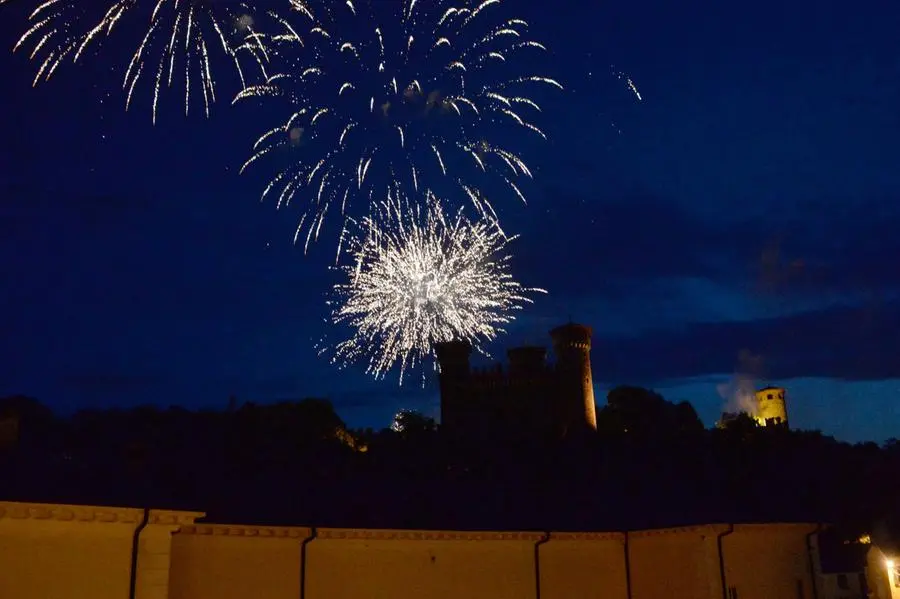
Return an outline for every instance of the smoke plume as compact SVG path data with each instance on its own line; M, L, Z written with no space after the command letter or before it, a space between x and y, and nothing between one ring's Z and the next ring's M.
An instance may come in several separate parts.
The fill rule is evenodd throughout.
M736 371L730 380L717 386L717 391L725 402L723 412L733 413L744 412L756 417L758 410L755 395L758 380L762 373L763 359L761 355L754 355L748 350L740 350Z

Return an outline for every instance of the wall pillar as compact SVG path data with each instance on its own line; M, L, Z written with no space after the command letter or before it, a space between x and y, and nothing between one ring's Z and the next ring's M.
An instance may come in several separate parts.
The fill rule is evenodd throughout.
M138 547L135 599L169 599L169 580L171 564L172 542L172 535L184 526L192 525L197 518L202 517L203 513L179 512L171 512L151 509L147 525L140 533Z

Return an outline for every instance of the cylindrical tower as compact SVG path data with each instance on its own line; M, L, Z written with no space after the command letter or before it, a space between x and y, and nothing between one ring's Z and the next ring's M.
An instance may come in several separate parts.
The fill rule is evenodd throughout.
M596 410L594 398L590 357L592 329L588 326L570 323L553 329L550 333L553 343L561 384L558 411L564 433L587 428L596 430Z
M454 429L458 430L465 425L465 399L470 373L470 357L472 349L470 344L465 341L452 341L435 344L435 351L440 370L439 377L440 386L441 426L447 429Z
M756 392L756 400L758 408L757 413L757 420L761 426L769 426L780 425L786 427L788 426L788 418L786 409L785 390L784 388L770 386L762 389Z

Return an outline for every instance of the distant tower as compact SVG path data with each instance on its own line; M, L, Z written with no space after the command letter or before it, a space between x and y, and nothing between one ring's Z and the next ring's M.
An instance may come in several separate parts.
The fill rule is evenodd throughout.
M465 414L467 407L466 399L470 374L470 357L472 350L471 345L465 341L452 341L435 344L435 350L440 369L439 379L440 383L441 407L441 426L448 429L459 429L465 426Z
M578 430L588 428L596 430L596 410L594 398L590 357L592 329L584 325L570 323L554 329L550 332L557 360L557 367L562 382L558 401L557 412L564 434Z
M757 419L761 426L770 426L777 425L788 426L788 418L786 409L785 394L784 388L770 386L762 389L756 392L756 400L758 408Z

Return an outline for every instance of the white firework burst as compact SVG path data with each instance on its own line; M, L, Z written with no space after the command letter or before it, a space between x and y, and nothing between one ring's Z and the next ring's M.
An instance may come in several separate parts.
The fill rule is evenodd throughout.
M535 52L546 50L540 43L527 38L528 22L505 15L500 0L432 0L428 2L367 0L291 0L291 10L282 17L272 14L282 30L265 38L271 75L265 83L247 87L234 99L281 98L288 117L261 135L241 171L265 157L280 159L280 166L264 190L261 197L277 196L277 206L287 205L298 194L305 202L294 242L305 235L305 247L318 237L327 213L355 219L367 214L373 198L383 198L390 187L398 184L411 192L433 191L450 202L473 203L481 216L497 220L495 209L478 190L491 190L492 197L509 194L526 201L516 179L533 175L517 148L546 136L534 123L542 110L534 93L542 87L563 88L556 80L533 73Z
M183 90L186 115L194 101L200 102L207 117L217 94L212 55L218 51L236 69L242 88L257 81L256 76L249 82L235 50L242 47L252 58L252 65L265 79L265 48L257 41L261 37L255 32L252 7L240 1L203 0L59 0L47 0L37 6L29 16L29 27L15 45L14 52L30 44L30 58L40 63L32 85L49 80L64 61L78 62L90 49L99 47L125 20L139 23L143 16L148 26L140 31L140 40L124 70L123 85L126 95L126 109L130 106L137 83L144 78L152 84L152 115L155 124L160 96L165 88L178 87Z
M481 219L475 222L468 220L461 209L452 218L445 215L438 197L426 192L424 201L413 202L399 193L389 194L387 200L376 204L373 215L360 223L360 236L353 239L348 248L351 260L339 269L347 280L335 286L331 318L332 324L350 326L353 336L333 347L324 346L320 353L333 351L332 362L343 365L367 361L367 372L381 379L392 367L399 366L401 385L406 371L432 359L435 343L457 339L466 340L478 351L501 332L503 326L514 319L513 313L532 301L527 294L534 292L547 293L542 289L522 287L509 273L510 257L504 250L510 241L495 223Z

